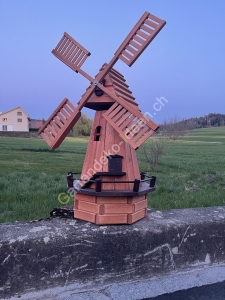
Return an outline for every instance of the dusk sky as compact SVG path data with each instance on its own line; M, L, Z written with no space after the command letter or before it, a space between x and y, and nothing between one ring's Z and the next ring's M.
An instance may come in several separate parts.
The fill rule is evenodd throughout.
M212 112L225 113L225 0L132 0L96 1L58 0L0 0L0 111L4 112L18 106L22 107L31 118L48 118L62 100L66 97L75 105L80 99L90 82L81 75L76 73L51 54L52 49L56 46L65 31L91 52L91 56L87 59L81 68L92 76L96 75L103 63L109 62L117 49L127 35L145 11L167 21L166 25L133 65L129 67L120 60L114 67L123 74L143 113L148 112L152 115L155 122L161 123L166 119L176 117L180 118L199 117ZM167 100L161 110L155 112L154 105L161 96ZM95 111L84 109L85 113L92 117Z

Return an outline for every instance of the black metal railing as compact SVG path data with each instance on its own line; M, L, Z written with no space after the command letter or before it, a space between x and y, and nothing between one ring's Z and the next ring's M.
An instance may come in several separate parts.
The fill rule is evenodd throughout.
M114 181L110 180L103 180L99 178L86 180L87 179L77 178L72 176L80 173L68 172L67 177L67 183L68 188L73 188L73 184L74 180L77 180L86 182L91 183L88 185L92 185L90 184L95 183L95 191L97 192L101 192L102 190L102 185L106 183L119 183L117 184L124 183L133 183L133 192L138 192L140 187L140 183L147 182L149 181L149 187L153 188L155 187L156 177L157 176L151 176L145 175L147 174L143 172L140 174L140 178L142 179L136 179L131 181L123 180L118 180Z

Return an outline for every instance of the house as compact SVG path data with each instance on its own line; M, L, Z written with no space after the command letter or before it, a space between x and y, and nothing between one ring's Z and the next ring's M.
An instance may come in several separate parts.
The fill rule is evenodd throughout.
M29 122L29 128L32 129L38 129L45 123L44 119L41 120L37 119L30 119Z
M9 110L5 112L0 112L0 131L11 131L28 132L29 130L29 117L25 111L20 107L16 107L16 108Z

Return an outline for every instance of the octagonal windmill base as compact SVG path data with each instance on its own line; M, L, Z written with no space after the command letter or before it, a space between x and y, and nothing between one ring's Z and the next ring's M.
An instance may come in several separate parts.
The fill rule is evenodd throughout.
M83 220L94 223L98 225L121 224L131 224L145 217L147 213L147 194L136 196L109 197L99 196L95 196L78 193L75 195L74 216L75 218Z

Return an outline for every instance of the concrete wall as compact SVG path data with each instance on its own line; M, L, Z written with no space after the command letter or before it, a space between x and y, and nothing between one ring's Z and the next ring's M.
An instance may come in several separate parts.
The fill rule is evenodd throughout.
M21 131L28 132L29 130L29 123L27 114L19 107L17 108L7 112L0 115L0 131L3 131L3 126L7 126L7 131Z
M131 225L115 226L100 226L79 220L58 218L34 222L7 224L0 225L0 298L23 299L68 299L131 300L142 299L193 287L225 281L225 207L214 207L212 208L205 208L163 211L148 210L147 217Z

